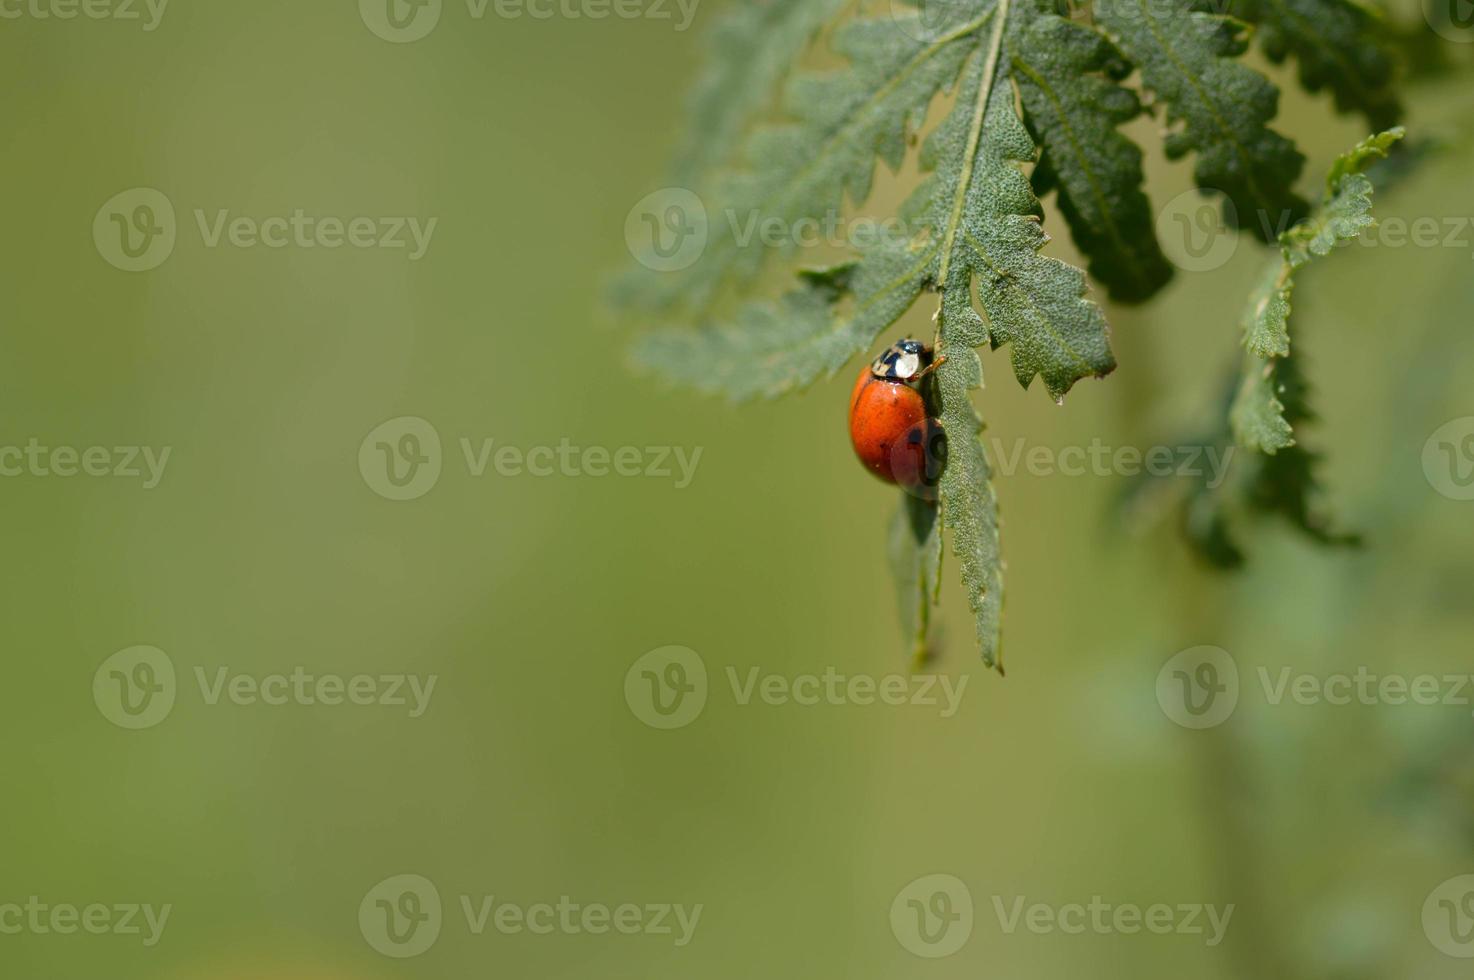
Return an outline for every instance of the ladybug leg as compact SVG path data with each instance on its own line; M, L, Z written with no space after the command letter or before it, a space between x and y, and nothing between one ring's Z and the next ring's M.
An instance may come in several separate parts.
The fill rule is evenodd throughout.
M946 362L947 358L946 354L940 354L929 364L917 374L915 380L919 380L929 375Z

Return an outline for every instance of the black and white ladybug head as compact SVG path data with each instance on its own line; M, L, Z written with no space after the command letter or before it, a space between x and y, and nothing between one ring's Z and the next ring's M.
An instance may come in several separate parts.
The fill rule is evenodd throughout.
M899 341L886 350L872 363L871 369L873 376L903 382L914 381L932 362L933 350L918 340L908 338Z

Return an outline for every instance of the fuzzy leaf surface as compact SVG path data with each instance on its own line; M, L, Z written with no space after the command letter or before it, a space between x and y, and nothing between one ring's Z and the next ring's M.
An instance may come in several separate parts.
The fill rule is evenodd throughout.
M1392 36L1380 11L1354 0L1234 0L1233 13L1258 26L1258 37L1265 54L1277 65L1292 56L1298 61L1300 83L1312 93L1330 88L1338 111L1363 113L1371 126L1381 131L1395 124L1403 111L1394 87L1396 68Z
M1278 110L1278 90L1260 73L1236 60L1247 49L1246 25L1234 19L1197 11L1188 0L1106 0L1098 5L1098 20L1140 70L1144 85L1166 103L1169 128L1165 146L1169 159L1196 153L1194 175L1200 189L1221 192L1232 206L1225 208L1225 218L1234 227L1247 228L1265 242L1273 241L1275 230L1303 219L1309 205L1291 189L1304 166L1304 158L1291 141L1268 127Z
M1230 413L1236 441L1247 448L1271 454L1294 445L1293 420L1283 397L1286 384L1281 365L1291 355L1289 325L1297 274L1314 260L1328 255L1337 247L1355 240L1364 230L1374 224L1372 213L1373 184L1364 170L1385 155L1405 133L1400 127L1368 138L1337 160L1329 172L1324 202L1310 218L1280 235L1280 259L1267 270L1264 282L1253 296L1244 321L1245 344L1249 352L1242 385Z
M1157 241L1150 202L1143 190L1142 151L1116 128L1136 118L1143 110L1136 94L1119 82L1132 70L1120 51L1096 29L1057 17L1040 17L1019 33L1017 42L1008 46L1012 73L1021 95L1029 131L1045 152L1034 180L1036 191L1048 186L1057 187L1059 208L1068 222L1077 246L1089 259L1089 273L1106 286L1112 298L1126 303L1147 300L1171 279L1173 271Z

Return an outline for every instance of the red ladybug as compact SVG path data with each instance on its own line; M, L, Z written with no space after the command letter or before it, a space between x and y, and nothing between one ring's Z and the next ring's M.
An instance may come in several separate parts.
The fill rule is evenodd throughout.
M881 479L930 497L941 470L941 430L931 412L921 383L942 362L919 340L905 339L896 343L861 371L852 392L848 421L852 443L861 464Z

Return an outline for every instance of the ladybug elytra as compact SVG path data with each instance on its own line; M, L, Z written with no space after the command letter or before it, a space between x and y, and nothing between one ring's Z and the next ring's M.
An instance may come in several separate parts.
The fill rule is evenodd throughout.
M923 390L924 381L943 360L934 356L933 349L912 338L895 343L861 372L852 391L849 415L850 438L861 463L878 478L929 497L940 475L942 431L931 410L927 391Z

